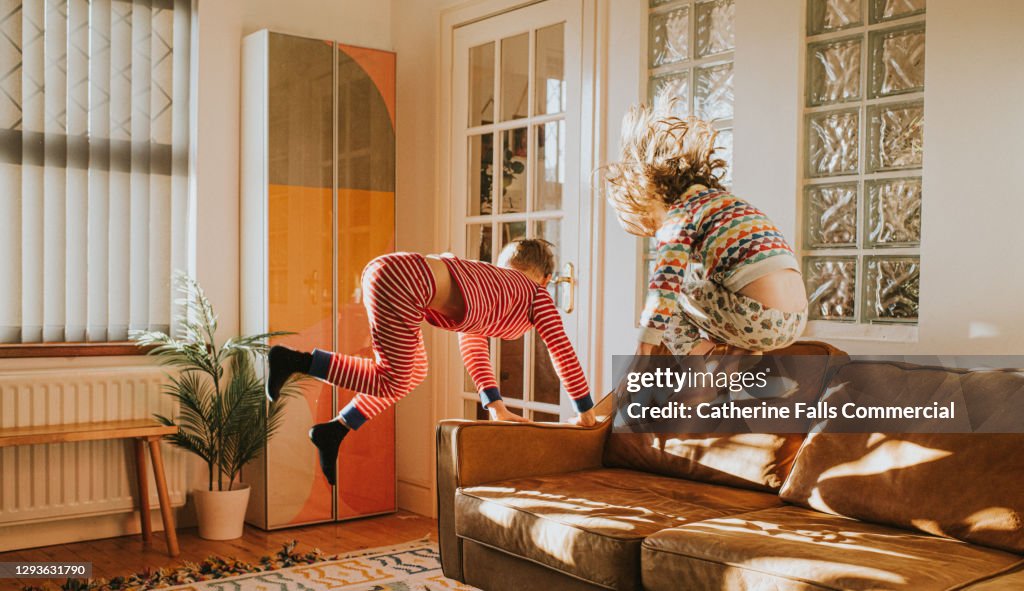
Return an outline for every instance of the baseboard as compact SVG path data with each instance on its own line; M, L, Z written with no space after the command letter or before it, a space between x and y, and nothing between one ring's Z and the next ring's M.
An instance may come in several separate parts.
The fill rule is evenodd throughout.
M434 491L432 489L421 484L400 480L398 483L398 505L400 509L432 518L436 518L436 499Z

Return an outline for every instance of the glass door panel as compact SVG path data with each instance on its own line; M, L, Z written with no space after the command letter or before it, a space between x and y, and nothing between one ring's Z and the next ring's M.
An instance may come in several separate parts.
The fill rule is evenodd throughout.
M531 419L537 422L548 422L555 423L559 422L560 418L558 414L547 413L539 411L531 411Z
M504 248L504 246L516 240L527 238L526 226L526 222L506 222L502 224L501 241L501 247Z
M502 153L501 157L502 167L500 172L501 184L501 200L500 209L501 213L522 213L526 211L527 177L528 179L527 164L528 152L527 127L502 131Z
M560 221L556 219L550 220L539 220L534 222L533 237L545 240L552 244L558 245L560 242Z
M494 123L494 93L495 73L494 69L495 49L495 43L491 42L470 49L469 59L470 81L470 107L468 112L470 128Z
M565 120L558 120L549 122L535 127L536 141L534 170L536 182L534 210L559 210L562 206L562 194L565 181Z
M528 116L529 61L530 43L529 45L530 33L525 33L501 40L501 77L502 121L524 118Z
M466 248L466 257L473 259L493 263L495 258L492 255L493 248L492 239L493 232L492 225L488 224L475 224L468 226L467 230L468 236Z
M493 132L469 137L469 177L467 181L470 191L469 206L468 211L471 216L487 215L492 213L492 190L494 171L492 165L493 161Z
M533 359L534 365L532 391L534 401L555 405L560 403L560 392L559 381L546 346L542 339L534 338Z
M564 112L566 108L566 84L564 67L565 57L564 53L565 31L564 22L536 30L535 71L534 89L535 95L534 111L538 114L551 114Z
M524 399L524 350L525 336L518 339L505 341L500 341L498 346L499 360L497 371L499 388L504 399Z

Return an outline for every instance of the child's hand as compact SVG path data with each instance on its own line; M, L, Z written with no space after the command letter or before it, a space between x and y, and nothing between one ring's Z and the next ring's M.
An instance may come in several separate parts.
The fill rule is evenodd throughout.
M585 427L591 427L596 425L596 417L592 408L581 413L576 417L570 420L570 423Z
M490 420L520 422L531 422L526 418L516 414L507 409L503 401L499 400L488 405L487 409L490 416Z

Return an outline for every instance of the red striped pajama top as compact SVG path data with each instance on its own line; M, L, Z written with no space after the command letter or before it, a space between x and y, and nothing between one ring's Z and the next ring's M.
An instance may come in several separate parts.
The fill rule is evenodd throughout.
M578 411L582 412L591 408L593 404L588 385L576 354L565 332L560 315L549 292L519 271L445 254L441 258L446 264L465 301L465 316L457 322L427 309L426 319L431 325L458 332L461 353L467 370L484 399L485 404L497 398L498 387L488 353L488 336L509 340L518 339L533 326L546 345L556 372Z

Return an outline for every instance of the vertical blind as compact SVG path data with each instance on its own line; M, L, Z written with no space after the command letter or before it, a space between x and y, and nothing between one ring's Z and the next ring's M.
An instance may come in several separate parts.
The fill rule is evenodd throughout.
M171 270L186 269L188 253L189 63L191 0L0 0L0 343L125 341L131 329L168 330L172 314Z

